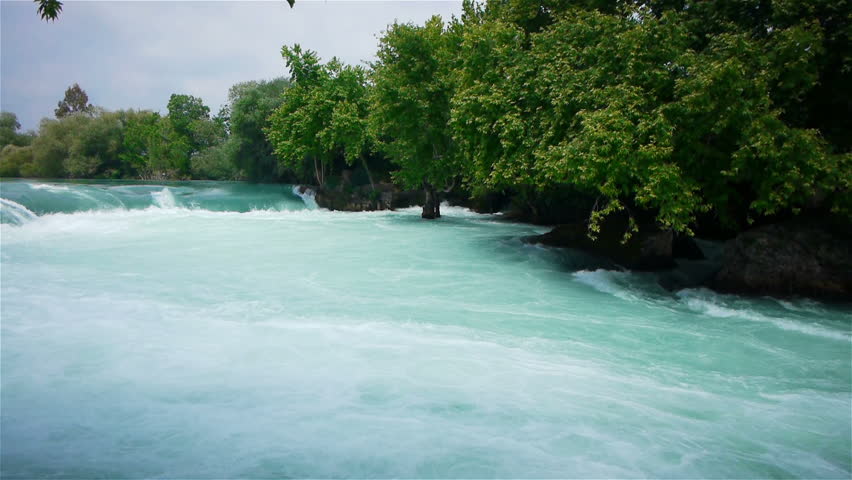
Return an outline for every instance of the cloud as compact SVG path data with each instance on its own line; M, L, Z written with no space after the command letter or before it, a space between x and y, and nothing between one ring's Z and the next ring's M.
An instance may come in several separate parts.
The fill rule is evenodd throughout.
M226 101L228 88L236 82L287 75L280 53L281 45L298 43L317 52L324 60L336 56L348 63L360 63L374 58L380 32L395 21L421 23L436 13L446 18L460 14L461 1L322 1L297 0L296 8L290 9L283 0L261 2L131 2L115 1L85 2L69 1L56 23L41 22L31 2L0 1L0 41L0 108L17 113L24 128L35 128L41 117L50 116L67 87L76 82L86 90L92 103L111 109L142 108L164 111L170 93L186 93L201 96L213 112Z

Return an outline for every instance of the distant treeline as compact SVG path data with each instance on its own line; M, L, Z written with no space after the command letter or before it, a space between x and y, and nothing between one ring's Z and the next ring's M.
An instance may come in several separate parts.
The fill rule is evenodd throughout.
M3 115L2 175L92 177L239 178L268 181L298 181L328 187L363 171L361 182L390 178L407 188L423 188L434 196L453 188L471 196L504 195L534 203L556 192L576 192L594 200L589 215L592 232L604 216L616 212L653 218L660 227L689 233L699 217L738 228L762 217L798 215L805 208L849 216L852 205L852 170L850 6L845 2L822 0L622 0L494 0L481 3L465 2L462 16L445 22L437 16L420 25L394 23L382 35L376 61L368 67L344 65L335 58L323 64L314 52L295 46L282 48L290 79L238 84L231 89L227 106L214 117L198 98L173 94L166 117L151 112L86 109L41 123L38 135L16 133L14 117Z
M3 111L0 126L2 145L0 153L0 176L11 176L62 178L220 179L237 179L256 174L261 166L265 172L258 179L275 179L276 164L262 131L265 119L275 107L288 83L285 79L241 83L231 87L228 105L213 117L200 98L175 93L169 98L167 115L149 111L123 110L112 112L89 105L86 93L76 84L69 88L56 110L56 119L42 119L38 133L19 133L20 126L14 114Z

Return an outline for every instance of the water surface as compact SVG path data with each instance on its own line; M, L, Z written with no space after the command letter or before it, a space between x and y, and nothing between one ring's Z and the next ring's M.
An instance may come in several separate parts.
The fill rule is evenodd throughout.
M3 477L113 478L332 477L490 477L849 478L852 473L850 447L852 316L849 308L805 300L748 299L695 288L670 293L657 286L654 276L596 270L581 255L522 244L519 238L546 230L450 207L438 222L421 221L417 209L369 213L329 212L294 194L291 186L204 182L166 184L2 182L2 433L0 455Z

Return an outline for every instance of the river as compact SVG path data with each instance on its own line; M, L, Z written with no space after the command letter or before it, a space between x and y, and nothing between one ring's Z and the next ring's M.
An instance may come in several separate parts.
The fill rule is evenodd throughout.
M445 206L441 220L423 221L417 208L390 212L341 213L318 209L310 197L295 195L292 186L231 183L54 182L31 180L0 183L2 202L2 401L1 476L70 478L391 477L849 478L852 472L852 310L816 301L737 297L698 288L670 292L658 286L654 275L600 270L585 255L524 244L520 238L548 230Z

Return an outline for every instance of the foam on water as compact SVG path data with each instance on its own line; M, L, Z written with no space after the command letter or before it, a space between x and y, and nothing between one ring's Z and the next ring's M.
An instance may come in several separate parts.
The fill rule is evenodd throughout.
M37 190L44 190L52 192L65 192L70 191L70 187L66 185L40 184L30 184L30 188Z
M442 220L422 221L419 210L349 213L311 209L287 187L232 184L65 184L103 202L103 208L92 208L73 192L2 183L0 321L0 475L11 478L177 477L198 478L246 477L587 478L614 477L697 478L848 478L852 473L850 312L847 307L795 300L748 299L701 290L670 293L656 287L647 275L599 270L572 272L570 254L523 244L519 238L541 232L541 227L507 223L455 207L442 207ZM11 211L26 221L4 223ZM106 192L127 204L118 208Z
M635 300L636 296L616 280L619 277L625 277L630 275L622 272L608 270L598 269L593 271L589 271L585 270L574 273L573 276L580 282L590 286L601 292L613 295L624 300Z
M293 194L292 187L283 185L252 185L233 182L174 182L167 185L154 185L135 182L123 182L118 184L102 181L82 184L66 183L49 184L41 183L34 184L23 181L3 181L1 194L3 198L26 206L37 215L123 209L131 210L155 207L168 210L176 208L219 211L247 212L253 210L299 210L307 208L317 208L313 198L307 195L302 198Z
M301 198L304 202L307 207L311 209L315 209L318 208L315 198L315 192L308 188L303 189L297 185L292 188L293 194Z
M174 196L170 189L166 187L162 190L158 192L152 192L151 195L153 199L155 205L161 208L168 209L176 208L177 204Z
M780 329L848 342L852 339L848 328L844 331L825 328L812 322L808 323L782 318L778 318L759 313L749 308L735 308L724 304L723 296L704 289L687 289L681 291L677 294L689 308L701 313L718 318L734 318L771 324ZM789 302L778 302L786 308L802 312L802 309L796 308Z
M6 223L18 225L28 222L36 218L35 214L22 205L10 200L0 198L0 223Z

